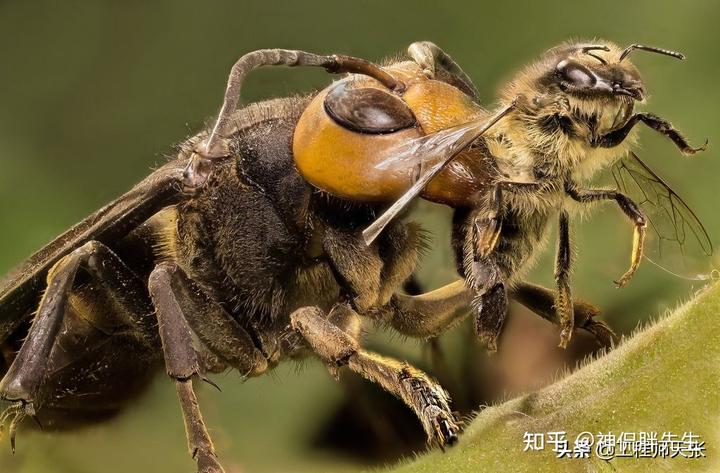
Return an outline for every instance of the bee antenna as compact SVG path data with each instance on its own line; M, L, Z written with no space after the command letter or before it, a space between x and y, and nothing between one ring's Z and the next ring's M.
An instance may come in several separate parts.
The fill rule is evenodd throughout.
M684 60L685 56L681 53L674 51L664 49L655 47L638 44L631 44L622 52L619 58L618 62L622 62L627 56L635 50L641 50L655 53L668 56L673 57L680 60Z

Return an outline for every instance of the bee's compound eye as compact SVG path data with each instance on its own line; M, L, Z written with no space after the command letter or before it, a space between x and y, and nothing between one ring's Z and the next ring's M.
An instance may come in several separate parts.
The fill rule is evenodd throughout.
M390 133L414 126L416 121L413 113L404 101L391 93L375 88L349 88L345 82L341 82L327 94L324 102L325 110L334 121L346 128L360 133L375 134Z
M590 88L594 87L597 81L595 74L584 66L575 62L568 60L564 60L556 65L556 71L564 81L577 88Z

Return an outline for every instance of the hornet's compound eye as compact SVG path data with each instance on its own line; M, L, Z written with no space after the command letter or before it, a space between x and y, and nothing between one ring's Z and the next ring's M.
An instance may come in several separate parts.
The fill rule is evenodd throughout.
M563 83L575 89L589 89L595 87L597 79L595 74L584 66L575 62L568 60L562 60L556 67L556 72L560 77Z
M405 102L391 93L375 88L350 88L345 80L331 89L324 101L325 110L334 121L347 129L361 133L374 134L392 133L416 125L416 120L414 114Z

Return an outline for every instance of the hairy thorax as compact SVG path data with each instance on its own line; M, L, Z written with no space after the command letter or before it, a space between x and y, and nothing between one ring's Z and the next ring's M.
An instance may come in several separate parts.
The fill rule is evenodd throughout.
M593 144L596 138L622 126L633 109L627 102L614 100L582 101L570 98L559 107L521 110L499 123L495 132L486 139L487 148L497 164L499 173L498 180L535 184L526 190L521 189L503 194L503 228L497 250L499 263L510 280L516 280L529 270L545 245L548 223L555 220L562 209L576 214L581 207L568 198L565 190L566 182L587 182L599 171L607 167L623 155L634 140L634 136L614 148L602 148Z
M337 297L338 288L329 267L316 259L312 251L312 227L309 215L311 190L293 167L290 144L293 128L306 101L303 97L258 103L238 112L232 148L233 157L217 165L203 189L186 202L166 211L158 231L161 236L158 251L162 259L174 261L215 300L237 319L267 326L298 307L313 303L324 307Z
M635 142L636 134L632 131L622 143L612 148L597 147L596 141L599 137L621 127L632 113L632 102L614 99L589 101L569 97L558 104L538 109L522 109L499 124L493 135L487 139L487 147L497 163L501 178L521 182L535 182L541 184L541 191L509 197L522 210L531 211L540 207L547 209L565 207L564 183L569 180L580 183L589 181L600 171L607 168L616 160L623 156Z

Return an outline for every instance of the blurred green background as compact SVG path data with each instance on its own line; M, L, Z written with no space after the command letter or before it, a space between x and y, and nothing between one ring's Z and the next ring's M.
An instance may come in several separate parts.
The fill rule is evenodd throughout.
M518 68L548 48L568 38L606 38L621 44L640 42L680 50L689 58L684 64L647 54L634 56L651 95L647 109L671 120L696 145L709 138L710 150L694 159L683 158L668 142L648 130L642 130L640 154L683 195L702 218L717 245L720 226L716 188L720 166L715 146L720 142L716 116L720 103L718 51L720 4L712 1L534 2L445 1L441 2L238 1L70 2L0 1L0 274L7 271L64 229L130 187L171 152L171 146L199 129L219 108L229 67L241 54L258 48L281 47L378 59L401 52L414 40L431 39L451 54L474 80L486 105L492 104L497 87ZM200 395L206 418L229 471L332 471L357 469L357 460L317 446L316 437L346 395L317 362L309 361L298 374L295 365L283 366L270 375L242 383L236 372L216 377L224 392L202 389ZM65 472L192 471L185 449L183 427L171 383L161 376L147 396L117 421L64 436L21 431L18 454L10 456L7 442L0 445L0 472ZM609 204L574 226L578 252L574 281L575 293L600 305L608 323L624 334L693 291L693 284L666 275L645 263L628 288L617 291L611 282L627 267L631 229L618 210ZM515 311L509 327L518 333L493 361L483 360L482 371L505 383L485 390L488 401L545 383L557 368L575 361L557 350L555 329ZM263 70L251 76L244 89L244 101L311 90L330 81L324 72L313 70ZM448 243L448 213L440 207L423 205L419 217L434 231L433 250L422 266L421 281L431 288L454 278ZM383 335L369 337L375 349L423 364L425 357L421 344ZM552 251L548 250L531 276L532 281L552 284ZM451 356L467 339L467 327L461 327L443 341ZM516 373L533 373L531 381ZM459 382L477 386L476 379Z

